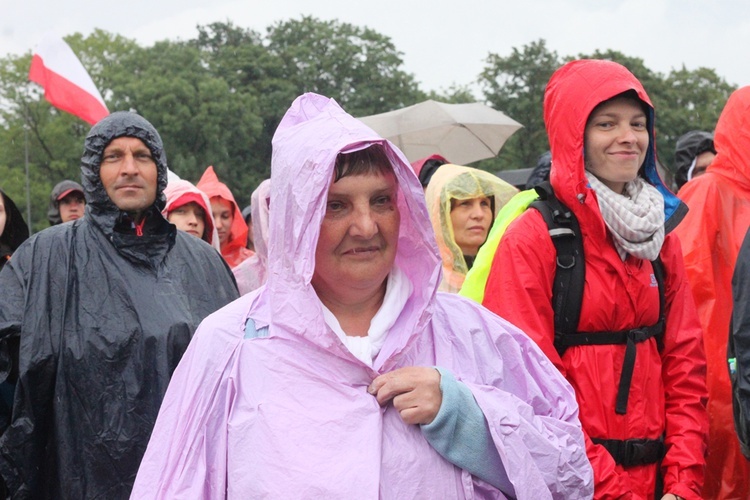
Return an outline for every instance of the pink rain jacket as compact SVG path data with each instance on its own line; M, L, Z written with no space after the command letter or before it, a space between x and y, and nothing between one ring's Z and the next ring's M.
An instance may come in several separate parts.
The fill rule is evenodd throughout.
M208 196L202 191L188 181L181 179L174 179L169 181L164 191L166 199L166 204L162 212L165 218L168 218L169 213L185 203L176 204L186 195L195 195L199 198L188 200L197 202L204 211L205 215L204 222L205 224L203 240L207 242L220 251L219 240L214 221Z
M592 496L592 478L572 389L539 349L518 329L476 304L456 295L437 293L441 265L420 185L402 154L360 122L345 113L334 100L307 93L296 100L280 124L273 141L272 201L285 209L271 211L267 284L208 317L202 324L172 378L134 488L132 498L430 498L505 498L501 492L446 461L427 443L418 426L405 424L391 404L382 409L366 387L380 374L405 366L441 366L453 372L471 391L489 424L491 437L520 499L584 498ZM401 217L396 263L408 276L414 289L371 367L354 357L324 322L321 305L310 283L315 263L315 251L336 155L381 143L393 165L400 188L398 204ZM245 323L250 317L258 330L268 327L268 336L245 339Z

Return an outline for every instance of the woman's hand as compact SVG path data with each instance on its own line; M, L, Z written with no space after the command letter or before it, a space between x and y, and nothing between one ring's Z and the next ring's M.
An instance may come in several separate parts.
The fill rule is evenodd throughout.
M432 422L437 414L442 403L442 394L440 390L440 374L436 369L427 367L404 367L381 375L374 379L368 388L368 392L375 396L381 406L385 406L392 400L394 408L398 410L403 421L407 424L428 424Z
M683 500L682 497L669 493L667 494L666 494L660 499L663 500Z

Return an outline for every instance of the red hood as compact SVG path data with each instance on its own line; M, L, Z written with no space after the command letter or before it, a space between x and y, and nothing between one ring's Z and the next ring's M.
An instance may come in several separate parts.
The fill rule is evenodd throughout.
M734 92L727 102L718 120L714 136L714 143L717 155L708 170L729 178L732 182L737 182L750 191L750 86L746 86Z
M649 119L650 146L640 174L659 189L665 199L666 217L670 218L673 213L679 212L680 202L664 185L656 172L653 106L644 89L636 77L620 64L604 60L577 60L564 65L553 74L546 88L544 102L544 117L551 147L552 159L550 181L558 198L575 213L584 229L595 237L605 237L605 228L595 195L588 185L584 170L584 133L587 119L597 105L624 92L632 90L650 108Z
M214 170L213 166L209 166L206 170L197 184L196 187L205 193L209 199L217 196L231 203L233 208L233 220L230 232L230 237L229 241L222 249L221 253L225 257L236 254L239 249L245 248L247 240L248 229L240 210L230 190L224 183L220 182Z

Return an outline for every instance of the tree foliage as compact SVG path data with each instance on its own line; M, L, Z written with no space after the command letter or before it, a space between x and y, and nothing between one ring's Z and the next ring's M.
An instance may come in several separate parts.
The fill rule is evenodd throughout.
M220 178L229 185L241 205L248 203L253 189L270 174L271 140L279 121L295 97L305 92L317 92L334 98L355 117L384 112L430 99L456 103L477 101L472 89L477 83L484 100L526 126L511 137L497 158L480 162L477 166L491 170L531 167L548 147L542 116L543 91L551 74L566 60L539 40L512 50L509 56L489 54L479 80L440 91L423 92L414 76L404 71L402 56L389 38L371 29L337 21L303 17L276 23L260 33L225 22L197 26L196 37L185 41L164 40L146 48L119 35L97 30L86 37L76 32L65 39L81 60L111 110L134 110L155 124L164 141L170 166L179 176L195 182L208 165L214 165ZM43 99L41 89L27 80L31 53L0 58L0 183L19 206L25 206L25 167L27 151L31 184L32 226L36 231L46 226L46 209L50 187L63 178L78 179L82 143L90 127L79 119L53 108ZM652 71L639 59L608 49L584 56L611 59L626 65L643 83L657 108L657 135L661 161L670 165L675 139L692 128L711 130L732 88L711 69L688 70L684 67L664 75Z
M671 168L676 139L685 132L696 129L713 130L723 105L734 88L710 69L702 68L692 71L682 68L664 75L647 68L642 59L628 56L618 51L606 50L560 58L557 53L548 49L544 40L538 40L518 49L514 48L509 56L489 55L486 66L479 79L486 100L494 107L504 112L526 126L510 138L497 158L482 162L481 167L493 170L526 168L534 166L537 157L549 148L543 117L543 97L546 84L554 70L569 60L584 58L613 60L628 68L642 83L653 103L656 111L655 129L660 162Z
M538 40L522 47L521 49L513 48L509 57L501 57L496 54L490 54L487 59L486 66L479 79L485 98L489 104L525 126L509 138L497 158L482 162L482 168L495 171L505 169L516 169L533 167L539 155L549 148L543 120L543 95L547 82L552 74L561 64L561 60L557 53L548 49L544 40Z
M390 39L374 31L344 23L305 17L271 25L264 36L228 22L198 26L196 38L185 41L162 41L145 48L134 41L99 30L86 37L77 33L65 38L85 66L111 110L134 110L153 123L164 141L170 168L182 177L195 182L208 165L213 165L221 179L231 187L239 204L248 204L253 189L270 174L271 138L284 112L299 94L310 91L333 97L355 115L371 114L414 103L426 98L413 77L404 71L401 53L397 51ZM52 108L41 96L39 87L27 81L30 53L0 60L0 142L0 167L12 198L24 200L23 186L9 180L24 177L24 123L28 134L29 165L33 180L32 218L36 229L45 227L46 195L57 181L67 178L78 179L82 143L90 127L77 118Z

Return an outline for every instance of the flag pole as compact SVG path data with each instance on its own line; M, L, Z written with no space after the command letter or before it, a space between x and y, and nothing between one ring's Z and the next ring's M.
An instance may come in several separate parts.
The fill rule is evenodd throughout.
M29 230L29 235L33 234L31 214L30 184L29 165L28 131L29 126L28 121L28 103L24 103L24 153L25 161L26 201L27 223Z

